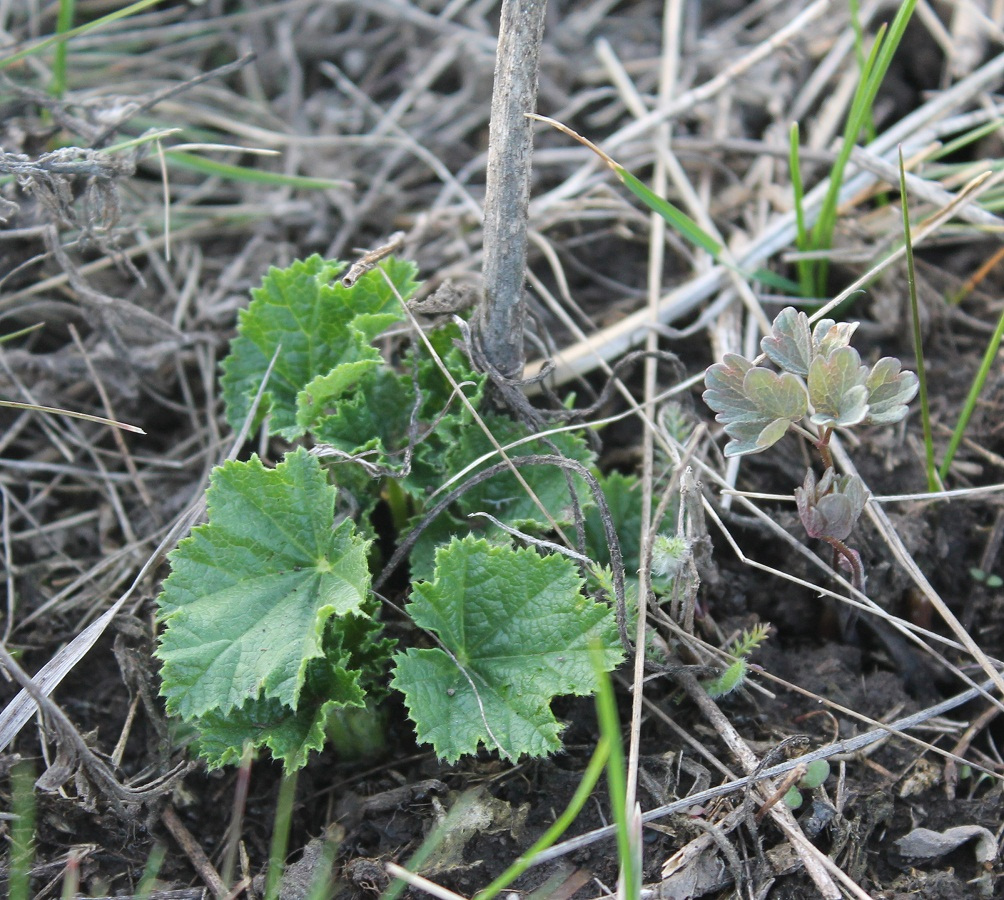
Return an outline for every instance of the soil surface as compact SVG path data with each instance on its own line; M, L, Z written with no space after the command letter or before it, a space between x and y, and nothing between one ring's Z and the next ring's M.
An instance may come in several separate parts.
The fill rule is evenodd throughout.
M426 299L445 281L478 285L489 113L500 3L489 0L291 0L266 4L208 2L157 6L70 42L65 99L51 99L52 50L9 64L2 73L3 225L0 265L0 399L100 414L144 429L142 436L71 418L0 407L3 645L25 672L35 674L90 626L96 639L50 695L65 719L11 723L17 678L0 681L6 740L0 753L0 809L11 810L14 765L30 760L38 782L30 896L133 896L152 867L151 897L263 894L282 772L265 754L245 768L209 771L186 755L183 730L165 717L154 656L156 599L180 516L205 493L209 471L232 450L217 381L238 317L267 269L314 253L348 261L404 230L403 255L418 263ZM772 624L747 685L717 703L752 752L766 764L809 750L850 738L957 696L988 676L936 607L935 593L991 662L1004 658L1004 560L1004 367L995 359L944 485L989 490L928 501L919 403L900 425L864 427L843 443L869 489L882 503L903 550L867 516L847 541L862 553L869 597L888 617L846 613L828 547L807 538L789 498L812 461L810 446L790 435L767 453L742 459L734 488L783 498L723 501L723 434L701 399L700 377L675 397L690 429L707 426L691 450L710 506L694 636L721 648L758 622ZM787 128L800 121L806 188L828 177L858 70L848 3L684 2L678 28L663 39L664 4L650 0L551 0L547 12L537 109L597 143L648 185L656 178L658 126L623 133L644 111L678 100L670 144L687 184L671 173L667 196L696 219L696 202L738 258L792 208ZM425 878L467 897L486 887L549 827L574 795L600 734L592 699L561 698L553 706L564 727L562 754L512 765L490 752L448 766L417 741L399 694L389 696L385 750L357 759L331 748L313 757L297 779L281 897L304 898L327 866L332 880L317 896L372 898L388 886L387 862L408 863L433 831L445 837L418 869ZM793 814L806 838L866 897L1004 897L995 845L1004 822L1002 721L985 696L831 761L831 776ZM645 306L653 227L647 211L588 150L543 124L536 132L528 266L537 344L565 352ZM757 793L737 790L646 824L642 847L645 884L660 897L812 897L821 890ZM918 246L916 275L936 460L940 462L1003 308L1004 274L994 230L957 216ZM673 677L673 665L707 662L684 653L667 603L652 615L653 632L670 653L647 684L639 730L638 804L650 810L745 774L719 728ZM1000 26L945 2L916 13L873 107L877 136L1001 59ZM681 301L662 320L658 346L680 362L658 368L656 390L665 392L731 352L755 346L748 310L726 276L713 291ZM903 240L898 184L847 197L835 233L828 294L840 293ZM906 269L901 259L867 281L835 315L861 322L855 341L867 363L891 354L916 370ZM527 871L514 889L555 898L603 896L618 886L617 847L608 837L586 843ZM998 73L902 138L909 155L1000 118ZM998 131L990 128L940 158L915 163L915 175L953 193L1004 158ZM713 262L669 229L658 291L681 299ZM640 474L644 452L640 420L628 415L601 431L600 469ZM8 53L55 30L54 7L26 9L3 11ZM162 155L153 143L132 156L98 151L153 129L181 129L162 142L228 145ZM613 817L603 781L562 840L608 825ZM937 832L963 827L965 840L922 852L899 841L921 827ZM797 279L791 238L754 265ZM600 370L558 388L586 405L607 383ZM752 299L770 320L790 300L756 281ZM254 437L235 452L277 461L287 446ZM863 11L866 45L897 7L881 3ZM290 178L259 181L199 165L203 159ZM949 196L912 195L914 222L938 212ZM626 666L615 679L627 741L631 674ZM7 886L11 821L4 816L0 880ZM78 22L92 21L115 5L79 2ZM646 388L638 367L622 376L636 400ZM615 395L595 418L626 412L628 403ZM658 98L667 65L676 73L667 101ZM741 62L775 37L781 42L748 66ZM995 188L982 197L987 211L1001 208ZM157 781L191 762L166 788ZM126 594L110 622L100 617Z

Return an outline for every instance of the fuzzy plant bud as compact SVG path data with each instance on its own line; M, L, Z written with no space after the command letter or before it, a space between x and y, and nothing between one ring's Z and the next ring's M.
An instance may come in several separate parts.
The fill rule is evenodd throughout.
M651 568L652 577L673 579L678 575L692 553L689 542L684 538L673 536L657 535L653 544Z

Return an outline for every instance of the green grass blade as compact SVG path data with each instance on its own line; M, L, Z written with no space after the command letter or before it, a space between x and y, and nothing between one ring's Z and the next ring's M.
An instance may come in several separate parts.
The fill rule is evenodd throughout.
M893 21L889 27L887 40L883 45L879 60L876 68L872 75L872 83L869 89L870 99L867 108L862 110L862 114L870 112L875 96L885 77L887 71L912 16L917 0L904 0Z
M447 836L467 818L472 807L478 803L479 792L477 788L469 788L458 797L441 823L428 834L418 849L408 860L404 867L411 872L419 872L422 867L443 843ZM380 896L379 900L396 900L408 886L402 879L394 878Z
M332 188L344 186L344 182L334 180L267 172L242 166L223 163L195 155L177 151L166 151L164 155L171 165L183 169L221 177L232 180L256 183L274 186L286 186L311 190L328 190Z
M806 223L804 208L804 185L801 173L799 149L800 144L799 127L798 122L792 122L789 135L789 168L792 185L796 223L796 245L799 250L806 251L810 249L810 236ZM812 276L813 266L810 260L798 260L799 293L806 298L813 296L813 280Z
M879 41L881 48L876 62L867 79L867 88L863 103L856 111L858 133L866 127L867 120L871 117L875 100L912 16L917 0L904 0L886 33L884 39ZM852 139L856 139L857 133Z
M499 876L484 889L475 895L475 900L491 900L530 867L538 854L552 846L571 825L591 795L603 772L608 760L611 746L607 736L603 734L598 743L592 757L573 796L563 812L529 850L522 854Z
M771 287L796 297L801 296L800 284L790 279L764 268L760 267L747 274L738 268L734 269L747 280L759 282L764 286ZM723 265L733 268L723 261L718 261Z
M52 81L50 87L50 95L56 98L63 98L67 87L67 41L62 41L57 44L52 66ZM59 0L56 30L57 35L64 35L72 29L75 12L75 0Z
M27 57L41 52L53 45L63 43L75 37L140 12L163 1L161 0L139 0L126 7L60 34L52 35L22 50L0 59L0 70L8 67Z
M838 200L844 173L860 131L861 117L860 111L864 106L870 76L875 67L886 30L884 24L878 32L870 54L862 70L862 76L854 96L846 124L841 145L829 175L829 183L816 224L812 230L812 249L830 249L836 224ZM816 267L816 273L814 293L818 296L825 296L827 291L828 262L822 259Z
M332 871L339 848L339 842L332 833L325 841L321 852L321 856L314 870L310 888L307 894L307 900L327 900L337 895L336 885L332 875Z
M8 900L27 900L31 897L30 888L30 877L35 848L35 824L34 771L30 762L20 762L11 770L12 813L16 816L10 827L10 838L8 884Z
M768 272L760 270L751 275L722 259L723 246L686 213L653 192L638 179L595 144L559 121L536 114L528 114L530 118L545 122L590 149L612 169L626 187L651 210L658 214L687 240L708 252L718 264L726 266L747 280L757 280L785 291L798 294L798 286L789 280Z
M912 325L919 389L925 450L925 455L928 490L935 493L939 488L934 459L933 437L931 427L925 365L915 275L915 263L912 244L911 228L902 147L899 147L900 195L901 201Z
M854 147L871 113L876 97L914 10L917 0L904 0L891 25L879 28L871 51L862 69L862 75L853 99L843 135L842 144L830 173L830 181L820 214L812 233L813 249L830 249L836 222L838 200L844 173ZM819 296L825 296L829 264L824 259L816 268L816 291Z
M619 721L614 693L611 681L602 668L602 661L599 650L594 648L593 652L594 662L593 667L598 679L596 702L601 735L608 740L610 745L607 773L611 808L616 827L616 836L624 900L635 900L640 896L641 884L641 869L636 844L631 832L631 811L626 806L627 790L626 764L621 741Z
M946 143L938 149L929 157L928 162L932 162L952 155L1000 129L1004 123L1004 119L994 119L961 135L953 140Z
M45 326L45 322L38 322L15 331L0 335L0 344L22 337Z
M720 243L713 238L685 213L669 202L654 193L622 166L614 165L614 170L625 186L653 211L657 213L690 242L705 250L717 260L723 248Z
M166 845L158 842L153 847L148 858L136 892L136 900L147 900L157 887L157 877L167 853Z
M859 70L863 75L866 56L864 50L864 33L860 15L860 5L859 0L849 0L850 14L854 38L855 55ZM864 128L867 141L872 142L876 136L876 131L872 110L869 109Z
M789 279L761 268L752 273L745 272L721 258L723 249L722 245L689 216L673 204L652 192L646 185L620 165L614 164L612 167L625 186L651 210L661 216L674 229L693 244L708 252L716 262L731 269L747 280L753 280L797 296L800 292L799 285Z
M951 463L959 446L984 385L994 365L1004 334L1004 312L1002 312L993 335L990 340L979 369L973 382L948 446L945 457L939 470L939 475L943 482L946 479Z
M265 900L278 900L288 845L297 780L297 772L290 774L283 774L277 800L264 894Z

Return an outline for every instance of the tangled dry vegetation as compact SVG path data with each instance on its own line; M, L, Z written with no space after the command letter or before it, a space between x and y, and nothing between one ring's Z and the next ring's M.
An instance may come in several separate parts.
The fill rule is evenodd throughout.
M494 0L297 0L239 5L213 1L151 8L71 41L65 97L50 95L52 50L3 65L0 334L20 333L0 345L0 398L134 424L143 435L38 410L0 408L0 497L3 576L0 795L10 809L10 772L18 758L33 760L37 777L32 896L132 896L155 860L154 897L253 896L263 891L280 772L265 758L235 773L191 767L158 697L153 602L165 573L164 557L199 517L210 470L231 454L281 458L281 441L237 445L222 416L217 372L249 293L267 269L313 254L348 260L399 231L424 280L419 302L443 285L478 286L486 144L499 4ZM632 707L629 666L619 680L632 783L642 810L655 809L784 761L794 735L808 736L797 752L828 746L832 773L794 815L770 791L735 788L651 820L644 833L644 881L661 896L999 897L997 847L1002 818L1000 735L1001 542L1004 537L1004 368L994 364L946 481L951 495L927 497L919 415L833 448L839 467L858 471L874 496L855 534L869 576L858 631L840 628L849 587L800 528L789 493L805 474L803 447L791 436L767 454L726 462L718 429L699 395L705 370L729 351L751 356L765 328L790 298L736 276L763 267L791 278L796 259L788 125L800 122L802 177L808 190L826 179L860 69L849 1L550 0L542 55L538 110L590 139L721 240L736 266L723 265L650 216L592 152L543 124L535 137L528 279L536 353L556 359L550 383L588 403L631 345L674 352L679 364L627 372L603 410L601 469L640 473L658 498L688 462L704 490L690 495L691 539L702 542L695 623L668 606L650 609L655 639L678 663L713 663L711 652L759 622L773 625L747 689L714 703L681 667L648 682ZM935 450L939 460L1002 310L999 230L1004 13L998 0L919 4L847 174L830 263L829 295L854 287L842 315L862 322L857 336L866 362L891 354L915 370L903 257L872 270L902 243L896 148L906 159ZM332 897L373 895L388 884L385 862L406 862L451 807L465 816L418 871L466 896L482 888L549 825L574 791L597 737L589 700L562 701L555 710L568 725L563 755L512 767L487 754L446 767L415 741L394 698L386 757L355 762L327 749L300 773L281 897L306 897L322 865L333 865ZM558 846L516 885L555 897L603 895L617 883L617 856L609 839ZM13 50L56 29L52 7L3 5L3 42ZM865 1L858 12L866 44L899 4ZM607 824L604 792L574 823L578 835ZM108 148L154 130L162 137L111 154ZM79 2L78 22L103 14L106 4Z

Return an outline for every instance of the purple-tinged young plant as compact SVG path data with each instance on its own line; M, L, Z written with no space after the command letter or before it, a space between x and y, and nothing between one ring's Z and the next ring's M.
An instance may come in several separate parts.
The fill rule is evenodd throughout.
M902 370L900 361L890 357L880 359L870 369L863 365L858 351L849 345L858 323L838 323L825 318L810 329L807 315L790 307L781 311L773 322L771 334L761 340L761 350L780 373L735 354L727 354L723 361L706 370L704 398L730 439L723 452L727 458L761 452L774 444L792 429L810 439L819 452L825 471L820 481L808 470L803 486L794 490L799 514L809 536L828 542L852 576L855 587L863 591L864 577L859 554L844 544L865 505L867 492L857 476L837 476L828 446L834 430L864 424L892 424L903 419L919 386L916 374Z
M802 487L796 487L794 491L799 517L809 536L829 543L841 561L851 573L853 585L859 590L864 590L864 575L859 553L844 544L864 508L867 498L867 492L861 479L855 475L837 475L834 469L828 468L818 483L812 470L808 470Z
M809 536L817 539L843 541L849 536L866 503L867 495L860 477L850 475L837 475L833 469L828 468L818 483L812 470L808 470L802 487L796 487L794 492L799 516Z

